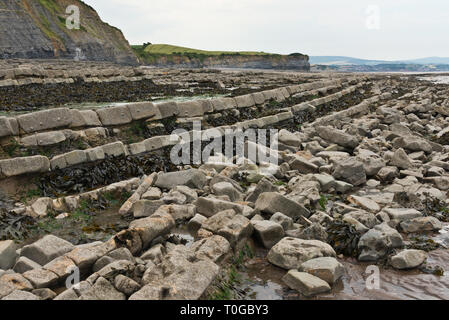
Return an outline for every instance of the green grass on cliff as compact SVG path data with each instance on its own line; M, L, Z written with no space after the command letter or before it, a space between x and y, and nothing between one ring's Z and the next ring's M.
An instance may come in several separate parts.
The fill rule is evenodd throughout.
M171 62L177 64L188 63L191 61L202 63L207 59L212 58L218 59L229 57L249 57L253 56L262 57L266 57L270 59L278 60L290 56L300 57L304 55L298 53L294 53L289 55L285 55L252 51L209 51L165 44L151 44L145 45L135 45L131 46L136 55L147 64L154 64Z
M231 55L252 55L250 56L259 55L271 55L273 54L263 52L247 51L209 51L189 48L185 47L177 46L166 44L153 44L145 47L144 50L146 53L153 54L171 55L174 54L199 54L208 56Z

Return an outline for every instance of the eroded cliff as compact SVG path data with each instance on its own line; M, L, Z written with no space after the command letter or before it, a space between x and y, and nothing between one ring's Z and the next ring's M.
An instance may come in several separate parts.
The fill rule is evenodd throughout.
M95 61L108 61L126 64L137 64L138 60L131 49L128 42L120 30L103 22L93 8L78 0L1 0L0 5L0 58L29 58L36 59L61 58L72 59L77 58ZM66 8L71 5L78 6L80 13L80 28L71 30L66 27L66 19L71 15L66 13Z

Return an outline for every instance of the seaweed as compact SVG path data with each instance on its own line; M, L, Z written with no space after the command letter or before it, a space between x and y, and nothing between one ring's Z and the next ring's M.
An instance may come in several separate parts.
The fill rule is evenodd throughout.
M334 219L334 221L330 223L326 230L328 234L328 242L334 249L338 254L342 254L349 257L358 257L360 253L358 247L358 243L361 237L361 233L357 231L353 226L347 223L340 219Z
M429 238L424 235L419 235L409 238L410 242L406 247L407 249L411 249L422 250L428 252L435 250L441 247L441 245Z
M36 222L32 217L23 215L16 214L8 211L2 208L0 211L0 240L22 240L26 238L31 234Z

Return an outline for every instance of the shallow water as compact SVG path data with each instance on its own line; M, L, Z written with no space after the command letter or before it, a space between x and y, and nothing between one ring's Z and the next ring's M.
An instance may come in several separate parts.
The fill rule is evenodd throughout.
M432 76L430 77L420 77L419 80L430 81L437 84L449 84L449 76Z
M331 292L310 298L305 297L297 292L286 287L282 280L287 271L270 264L265 258L267 250L258 248L256 256L245 264L246 270L241 273L241 280L236 290L243 293L240 298L259 300L267 299L272 300L304 300L308 299L315 300L444 300L449 299L449 250L444 248L430 252L427 262L427 266L432 267L438 266L445 270L444 276L438 276L431 274L426 274L418 270L400 271L385 267L379 267L379 288L370 289L368 278L372 274L369 263L362 263L352 258L337 258L345 267L345 274L333 287Z

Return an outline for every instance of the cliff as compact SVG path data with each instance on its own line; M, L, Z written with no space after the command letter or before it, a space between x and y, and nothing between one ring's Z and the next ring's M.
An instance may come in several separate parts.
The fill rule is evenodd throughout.
M288 55L272 54L260 52L248 52L206 51L167 45L149 45L147 46L132 46L134 51L144 63L152 66L163 67L198 68L239 68L262 69L293 70L310 71L309 56L298 53Z
M99 61L107 61L124 64L136 65L139 61L120 30L103 22L93 8L78 0L0 0L0 58L4 59L11 58L43 59L56 58L74 59L76 56L86 60ZM67 29L65 20L71 15L66 13L66 8L70 5L77 5L80 10L80 29Z

